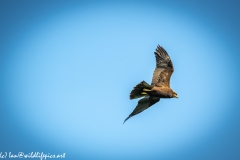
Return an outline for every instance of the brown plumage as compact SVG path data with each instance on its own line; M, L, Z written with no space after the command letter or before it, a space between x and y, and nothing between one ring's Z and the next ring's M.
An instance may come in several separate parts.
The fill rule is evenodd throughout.
M158 45L156 51L154 52L156 60L156 67L153 74L151 86L144 81L141 82L134 87L130 94L130 99L140 98L141 97L145 97L138 101L138 104L131 114L125 119L124 123L130 118L135 115L145 110L156 103L161 99L159 98L178 98L177 93L174 92L170 87L170 79L174 69L172 62L167 52L162 47Z

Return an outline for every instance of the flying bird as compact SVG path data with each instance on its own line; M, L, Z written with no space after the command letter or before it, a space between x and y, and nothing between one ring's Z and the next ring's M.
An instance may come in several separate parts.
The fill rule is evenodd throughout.
M134 87L130 94L130 100L134 99L144 97L138 101L138 105L136 107L132 112L124 121L124 123L130 118L135 115L140 113L156 103L162 98L178 98L178 97L177 93L170 88L170 79L174 69L172 62L168 54L163 47L162 47L158 45L156 51L154 52L156 60L156 67L153 74L151 85L150 85L144 81L141 82Z

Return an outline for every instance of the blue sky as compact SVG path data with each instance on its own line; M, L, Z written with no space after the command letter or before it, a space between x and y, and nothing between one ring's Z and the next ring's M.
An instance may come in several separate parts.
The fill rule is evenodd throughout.
M66 153L67 159L178 159L182 160L191 159L240 159L238 151L240 147L239 136L240 130L239 123L239 103L238 99L239 79L239 31L240 23L238 19L239 13L236 2L221 1L217 3L205 1L198 2L176 1L94 1L88 2L74 1L0 1L1 5L0 49L1 53L1 92L1 137L0 152L12 152L17 153L22 151L26 153L36 151L54 154ZM129 100L129 94L133 87L143 80L150 83L155 65L154 52L158 44L164 47L172 59L175 69L171 79L171 88L178 93L179 99L163 99L158 103L140 114L131 118L123 125L123 120L130 114L137 104L137 100Z

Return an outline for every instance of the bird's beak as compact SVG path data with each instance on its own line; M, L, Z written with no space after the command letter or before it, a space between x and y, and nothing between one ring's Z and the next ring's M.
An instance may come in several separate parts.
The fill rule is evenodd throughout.
M175 97L176 98L178 98L177 94Z

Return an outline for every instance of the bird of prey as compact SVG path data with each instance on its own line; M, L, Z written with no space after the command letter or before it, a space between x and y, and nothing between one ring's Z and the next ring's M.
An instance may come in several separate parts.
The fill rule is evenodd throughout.
M144 81L141 82L134 87L130 94L130 100L142 97L144 97L138 101L138 105L136 107L132 112L124 121L124 123L130 118L135 115L145 110L159 101L160 101L160 98L178 98L178 97L177 93L173 91L170 87L170 78L174 70L174 68L171 60L168 54L163 47L162 47L158 45L156 51L154 52L156 60L156 67L153 74L151 85L150 85Z

